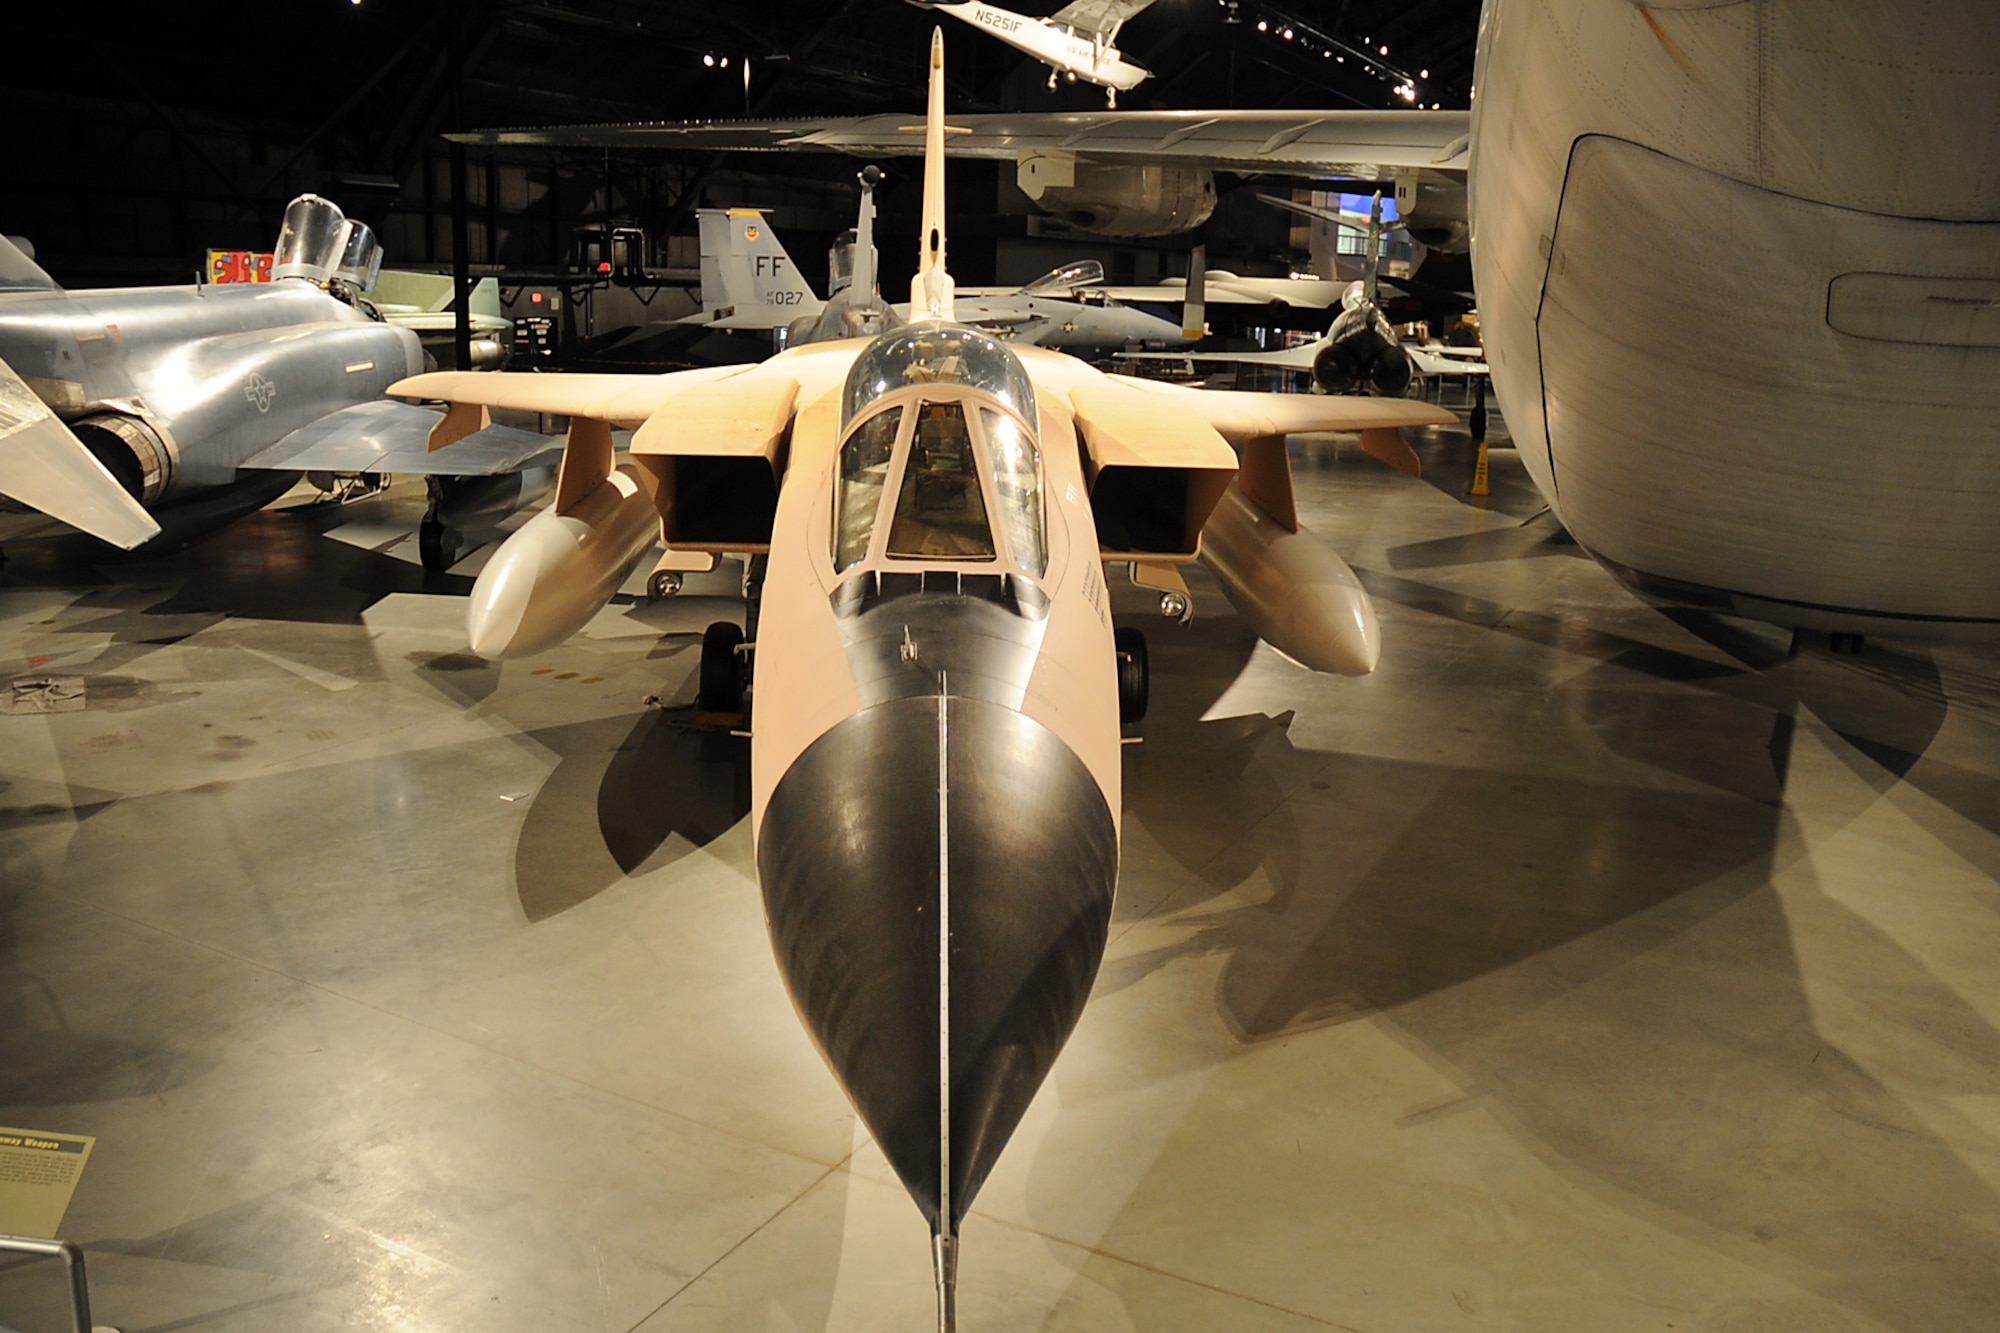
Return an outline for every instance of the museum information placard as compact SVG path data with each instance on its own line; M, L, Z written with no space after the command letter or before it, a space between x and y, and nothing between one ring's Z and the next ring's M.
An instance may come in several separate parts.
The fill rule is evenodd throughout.
M48 1239L55 1238L95 1141L92 1137L0 1126L0 1233Z

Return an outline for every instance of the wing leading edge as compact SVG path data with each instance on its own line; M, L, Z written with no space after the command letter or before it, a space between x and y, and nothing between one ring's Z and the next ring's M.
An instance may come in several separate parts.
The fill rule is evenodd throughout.
M1383 179L1397 168L1462 169L1470 113L1462 111L1327 111L1209 110L974 114L954 116L951 156L1014 160L1025 154L1060 152L1105 161L1194 165L1246 172L1282 171L1333 178ZM912 119L907 113L856 117L704 123L605 124L475 131L448 137L471 144L763 151L819 151L858 155L912 156L923 152L922 138L903 131Z

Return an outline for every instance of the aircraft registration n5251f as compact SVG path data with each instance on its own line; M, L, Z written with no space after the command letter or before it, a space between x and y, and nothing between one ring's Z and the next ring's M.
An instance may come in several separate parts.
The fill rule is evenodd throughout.
M1049 87L1054 90L1059 77L1079 78L1107 89L1107 104L1115 108L1117 91L1129 91L1150 76L1150 71L1120 55L1115 40L1124 23L1149 7L1155 0L1074 0L1049 18L1034 18L976 0L908 0L919 7L948 14L993 35L1050 66Z
M751 817L762 896L778 965L807 1029L932 1228L942 1327L951 1327L958 1226L1081 1013L1104 949L1119 856L1121 719L1144 709L1144 641L1112 624L1104 564L1131 561L1166 599L1186 597L1174 567L1204 548L1228 596L1273 645L1309 666L1358 673L1373 669L1380 645L1373 609L1350 569L1297 526L1285 432L1450 423L1452 414L1417 401L1203 392L1110 377L1059 352L1007 346L954 320L954 286L944 263L942 39L932 38L923 228L908 326L786 351L759 365L657 376L426 374L393 387L398 395L451 400L445 436L476 426L491 405L571 414L555 504L513 535L480 574L467 617L474 651L505 658L557 644L597 612L658 535L668 546L660 580L729 552L755 554ZM740 629L711 626L700 673L706 706L735 703ZM635 426L629 465L613 466L611 426Z

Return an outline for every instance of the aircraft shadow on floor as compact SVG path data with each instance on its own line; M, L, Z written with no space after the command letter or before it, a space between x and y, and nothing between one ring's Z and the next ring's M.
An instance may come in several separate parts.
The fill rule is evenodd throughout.
M1588 558L1558 521L1544 510L1520 522L1464 534L1391 547L1388 553L1390 567L1397 572L1419 571L1434 568L1545 557Z
M1537 751L1558 758L1520 776L1336 752L1301 756L1287 736L1291 716L1199 719L1241 670L1255 641L1231 617L1200 624L1194 648L1155 650L1155 704L1144 748L1127 765L1126 808L1159 846L1218 897L1260 874L1269 884L1265 902L1212 918L1167 952L1109 962L1099 990L1120 988L1181 955L1229 952L1220 1000L1226 1020L1245 1041L1265 1040L1312 1024L1402 1005L1584 939L1707 886L1708 911L1721 911L1767 882L1779 831L1797 711L1801 703L1872 763L1862 777L1882 787L1904 780L1990 831L2000 826L2000 779L1923 756L1945 719L1944 694L1930 656L1871 649L1861 660L1789 652L1768 632L1689 613L1674 618L1736 658L1733 662L1505 607L1372 571L1361 574L1376 596L1600 661L1564 683L1554 718L1537 718ZM1593 776L1597 747L1697 783L1695 789L1631 786Z
M78 1030L53 987L23 966L21 928L17 922L23 903L43 887L44 872L24 839L19 837L22 813L5 809L0 818L15 826L0 842L0 1107L64 1107L155 1096L194 1081L207 1072L207 1061L181 1050ZM105 799L37 817L83 820L112 803L107 793Z
M408 518L408 531L415 532L417 507L373 500L354 505L263 509L177 551L148 558L123 557L82 534L60 532L7 544L0 587L61 587L158 586L165 595L115 626L111 632L133 641L156 641L165 635L179 637L229 617L292 622L358 624L364 611L395 592L466 595L474 582L469 576L429 572L417 563L330 537L326 531L359 516Z
M670 706L532 732L533 738L561 756L532 801L516 845L515 878L521 908L530 922L541 921L586 901L624 879L655 871L720 838L741 822L751 808L748 741L715 728L696 726L691 706L674 706ZM691 684L684 684L677 693L691 694Z
M1865 918L1812 888L1812 863L1791 858L1784 788L1802 708L1854 747L1840 758L1877 791L1905 781L1990 831L2000 819L2000 779L1928 757L1948 698L1928 653L1870 647L1859 659L1787 650L1781 635L1675 617L1728 653L1720 659L1570 626L1559 642L1600 662L1565 680L1521 773L1293 748L1289 716L1201 720L1203 704L1233 680L1229 653L1187 654L1211 672L1206 685L1158 694L1143 756L1128 768L1127 815L1190 874L1159 912L1173 943L1106 962L1100 997L1182 959L1221 956L1216 1012L1240 1042L1254 1046L1365 1017L1464 1092L1409 1120L1477 1112L1600 1203L1797 1282L1844 1307L1904 1327L1916 1299L1941 1327L1989 1306L2000 1261L2000 1197L1910 1094L1924 1087L1954 1102L2000 1095L2000 1033L1980 1010ZM1224 1079L1176 1117L1181 1141L1145 1145L1163 1163L1202 1154L1206 1137L1243 1114ZM1811 932L1815 986L1850 989L1835 1008L1865 1012L1871 1032L1849 1051L1819 989L1809 999L1800 932ZM1169 1170L1140 1181L1121 1216L1143 1229L1186 1183ZM1697 781L1638 785L1604 776L1603 749ZM1497 626L1479 607L1470 622L1553 644L1558 626L1516 616ZM1713 1313L1719 1324L1784 1314L1747 1299ZM1381 577L1370 588L1408 604L1424 601L1408 583ZM1866 958L1866 975L1845 979L1828 949ZM1886 1083L1900 1052L1923 1052L1908 1079ZM1100 1243L1116 1248L1124 1222L1111 1220ZM1450 615L1452 594L1438 593L1429 608ZM1854 1253L1880 1258L1856 1272Z

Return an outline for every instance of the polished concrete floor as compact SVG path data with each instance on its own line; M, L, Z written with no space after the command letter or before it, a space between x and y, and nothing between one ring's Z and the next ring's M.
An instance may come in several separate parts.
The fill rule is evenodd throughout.
M1204 578L1192 628L1164 624L1128 586L1119 605L1152 641L1153 713L1127 755L1125 865L1109 954L1080 1028L965 1226L961 1327L972 1330L1974 1330L2000 1326L2000 651L1884 645L1839 658L1763 627L1649 610L1564 541L1502 449L1491 502L1467 502L1464 434L1432 435L1416 482L1329 438L1295 443L1303 511L1375 593L1387 644L1379 672L1361 681L1310 676L1254 642ZM338 510L270 510L175 559L102 566L72 540L18 537L0 574L0 681L75 677L81 709L0 717L0 1123L98 1136L64 1231L88 1250L101 1320L136 1330L921 1330L932 1320L926 1228L856 1124L789 1007L768 951L750 857L741 746L688 728L699 628L731 609L726 573L656 607L625 599L547 658L492 667L462 651L464 573L427 578L412 560L415 489Z

